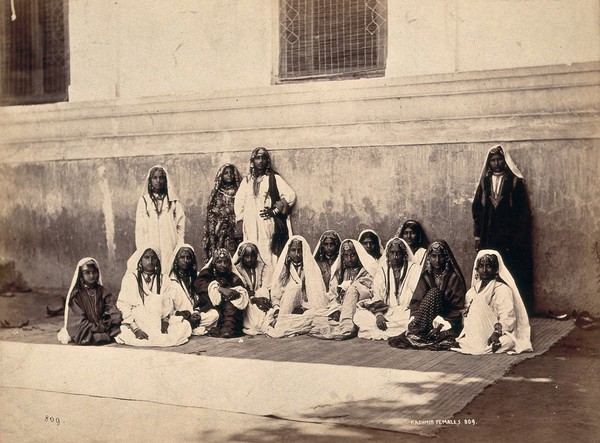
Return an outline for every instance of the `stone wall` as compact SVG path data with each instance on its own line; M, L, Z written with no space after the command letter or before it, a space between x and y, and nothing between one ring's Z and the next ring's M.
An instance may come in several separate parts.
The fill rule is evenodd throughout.
M77 260L91 254L103 265L105 283L117 291L129 255L134 251L134 211L148 168L159 162L169 170L188 217L187 240L199 250L207 200L218 166L231 161L246 173L250 149L261 144L272 149L275 167L299 194L293 217L294 228L313 244L323 229L337 229L343 237L353 237L364 227L373 227L387 240L407 217L422 220L430 238L445 238L451 245L469 281L474 254L470 205L487 147L500 143L508 149L527 180L534 217L535 285L538 309L568 307L600 311L598 292L599 257L592 247L600 241L598 182L600 148L598 124L600 63L431 76L357 83L290 85L281 89L265 88L209 99L192 97L18 107L0 109L2 178L0 255L15 260L25 279L34 286L67 287Z

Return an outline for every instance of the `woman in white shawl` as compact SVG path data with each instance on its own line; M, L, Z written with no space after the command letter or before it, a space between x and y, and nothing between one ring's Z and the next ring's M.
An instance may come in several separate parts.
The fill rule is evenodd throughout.
M425 255L429 242L422 225L418 221L410 219L404 222L397 232L396 237L403 239L411 249L413 257L413 261L419 265L423 265Z
M127 270L122 282L121 289L117 302L117 307L121 312L123 316L121 332L116 338L117 343L135 346L153 346L164 347L180 345L187 342L192 331L189 323L179 316L171 316L173 302L162 290L163 283L160 260L158 255L152 247L144 247L137 250L130 258L127 263Z
M235 197L234 206L236 218L236 236L252 242L258 246L261 256L267 265L273 266L282 252L282 248L291 234L291 223L289 217L291 210L296 200L296 194L286 182L272 167L270 154L265 147L259 147L253 150L250 160L250 174L243 178Z
M382 258L382 254L384 249L381 239L375 231L371 229L365 229L359 233L357 240L364 247L365 251L377 261L381 259L385 262L385 257Z
M421 269L415 262L410 248L404 240L394 237L388 241L385 251L385 264L379 267L374 277L372 291L373 295L372 299L359 302L354 321L359 328L358 337L377 340L386 340L391 337L399 335L406 330L411 318L409 305L414 291L418 283Z
M274 270L271 288L271 297L275 312L275 318L267 333L270 337L281 337L305 333L310 330L315 311L327 307L327 296L319 267L311 253L311 249L308 243L302 236L293 235L286 243Z
M233 262L241 278L248 293L249 299L249 303L244 314L243 327L244 334L252 335L263 334L267 332L269 324L273 321L274 310L272 304L270 294L270 287L272 275L272 271L269 266L265 264L256 245L251 242L245 242L240 244L233 258Z
M500 254L493 250L482 250L477 254L472 273L472 286L466 294L466 307L464 315L464 327L457 340L459 347L452 349L467 354L482 354L508 352L518 353L532 351L529 320L524 305L512 276L506 267Z
M214 309L201 310L199 301L200 297L195 290L195 282L198 276L197 263L197 258L193 247L188 244L180 244L175 248L171 257L166 263L169 267L164 279L164 293L171 299L173 304L172 315L181 316L189 322L192 328L192 335L204 335L212 327L216 325L219 318L218 312Z
M156 253L163 257L169 257L178 243L184 243L185 223L186 219L183 206L178 199L173 188L173 184L165 168L157 164L149 170L145 181L144 190L138 201L136 213L135 238L137 249L149 244L155 245Z
M319 310L311 335L318 338L329 339L347 339L356 336L356 329L353 319L359 300L370 300L374 274L378 266L376 261L365 249L358 240L346 239L341 244L340 253L333 265L331 271L332 276L329 286L329 304L327 310Z

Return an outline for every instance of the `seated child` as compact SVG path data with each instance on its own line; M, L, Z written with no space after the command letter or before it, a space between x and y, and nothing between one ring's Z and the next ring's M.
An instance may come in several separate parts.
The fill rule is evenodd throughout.
M102 285L101 275L99 265L95 259L88 257L78 261L66 299L64 313L64 326L58 334L58 340L65 345L70 341L83 345L97 345L110 343L119 332L121 321L121 314L116 308L116 297Z

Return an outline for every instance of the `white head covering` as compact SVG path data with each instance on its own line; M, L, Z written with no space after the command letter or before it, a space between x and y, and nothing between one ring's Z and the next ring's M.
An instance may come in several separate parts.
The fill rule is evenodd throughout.
M253 242L248 241L244 241L238 245L238 247L232 259L233 264L236 265L240 263L241 261L242 254L245 248L250 245L253 245L257 254L257 266L260 264L266 265L260 254L260 252L257 245Z
M414 255L410 247L405 240L399 237L395 236L390 239L386 244L385 249L382 256L381 265L383 267L387 267L387 251L389 246L395 241L400 240L406 250L407 256L407 260L410 262L415 262Z
M388 296L390 295L390 286L394 281L390 274L391 270L388 268L387 255L388 249L394 242L398 242L402 244L407 255L406 260L406 273L401 284L398 294L399 298L398 303L401 306L408 306L419 281L421 273L422 266L414 260L414 257L410 247L404 239L397 237L393 237L386 243L386 247L380 263L380 268L386 276L386 281Z
M69 289L66 296L64 312L64 324L63 326L57 335L58 341L63 344L68 344L71 338L68 333L67 328L69 312L69 306L70 298L74 289L78 282L79 275L80 269L85 263L91 262L95 264L99 272L99 276L98 283L102 286L102 280L101 271L97 261L93 258L89 257L85 257L78 262L75 269Z
M163 262L161 261L162 272L166 277L170 277L172 273L175 261L179 252L182 248L186 248L191 250L196 258L197 263L197 257L194 249L190 244L184 243L178 243L170 255L167 261Z
M229 252L224 248L218 248L214 251L213 255L203 267L201 270L205 270L210 268L213 262L215 256L224 253L226 253L227 257L230 259L231 263L231 269L232 273L236 275L243 282L244 280L234 263L234 262ZM237 255L237 250L236 253Z
M127 262L127 268L126 273L132 273L137 275L138 268L137 270L138 264L143 255L146 250L151 249L156 253L160 263L161 267L161 273L164 272L163 267L163 262L161 258L161 254L157 248L151 245L146 245L137 249L130 257Z
M500 145L496 145L490 148L489 148L484 161L480 178L480 183L484 179L488 172L488 164L492 151L497 151L495 150L500 149L504 157L507 168L516 176L523 179L523 175L517 166L512 159L510 155L505 148Z
M369 274L372 278L374 276L378 267L378 261L370 255L367 252L360 242L358 240L350 239L346 239L341 242L340 252L337 258L333 264L331 268L331 274L332 278L341 267L342 263L342 255L343 245L347 242L351 242L353 245L357 253L362 266Z
M292 235L288 240L285 245L275 266L272 278L271 291L272 294L281 294L283 290L281 278L286 269L286 261L288 254L289 247L293 241L300 241L302 244L302 252L303 266L305 278L306 291L311 309L321 308L327 306L326 291L321 272L319 267L311 252L311 248L305 238L299 235Z
M333 230L326 230L326 231L322 233L317 243L313 252L313 256L315 259L318 258L319 251L325 238L329 238L333 236L337 238L339 244L341 245L341 238L338 233Z
M155 165L149 169L146 175L146 179L143 185L143 189L142 190L141 195L148 195L148 184L150 180L150 175L153 169L160 168L164 171L167 182L166 185L166 193L168 197L169 201L174 201L179 200L177 196L175 191L175 187L173 184L172 179L169 174L167 170L161 165Z
M513 298L513 303L516 316L516 325L513 334L515 337L515 352L518 353L532 350L530 338L530 327L527 313L519 292L514 280L508 269L506 267L500 254L494 250L485 249L479 251L473 265L471 285L474 288L479 279L477 272L477 263L480 258L485 255L493 255L497 257L499 266L498 276L508 285L511 290Z
M373 234L376 238L379 245L379 250L382 255L384 251L384 247L380 237L374 230L370 229L363 229L359 234L357 238L360 243L361 238L366 234L369 233Z

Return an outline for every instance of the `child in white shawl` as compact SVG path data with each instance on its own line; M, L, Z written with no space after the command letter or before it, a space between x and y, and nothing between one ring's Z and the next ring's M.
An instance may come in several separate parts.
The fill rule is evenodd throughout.
M506 267L499 253L493 250L481 250L477 255L473 268L472 279L472 286L466 294L466 298L463 329L457 340L459 347L452 349L460 352L470 354L482 354L508 352L517 353L532 351L529 320L524 305L512 276Z

